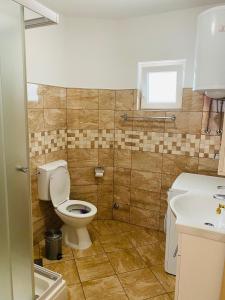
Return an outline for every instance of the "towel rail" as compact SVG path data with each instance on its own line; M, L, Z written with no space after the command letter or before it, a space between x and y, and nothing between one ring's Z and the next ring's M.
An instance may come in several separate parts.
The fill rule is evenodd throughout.
M155 120L157 121L164 120L168 120L175 121L176 120L176 116L175 115L167 116L157 116L141 117L129 117L127 113L125 113L120 117L125 121L132 120L147 121L151 121Z

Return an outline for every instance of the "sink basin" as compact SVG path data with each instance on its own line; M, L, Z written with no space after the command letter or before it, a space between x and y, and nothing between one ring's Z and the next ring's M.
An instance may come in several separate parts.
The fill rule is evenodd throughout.
M225 240L225 210L222 210L222 213L220 215L216 214L216 209L220 203L225 205L225 201L219 201L214 199L212 194L207 193L203 194L189 192L175 197L171 200L170 204L171 208L177 219L176 224L193 230L194 229L199 231L199 233L205 234L208 232L211 236L215 235L217 238Z

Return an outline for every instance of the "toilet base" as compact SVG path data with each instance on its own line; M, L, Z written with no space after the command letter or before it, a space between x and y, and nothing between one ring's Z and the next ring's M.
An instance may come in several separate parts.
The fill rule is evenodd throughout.
M62 233L63 240L64 244L71 248L83 250L89 248L92 244L89 233L86 227L79 228L75 228L71 226L64 224L61 229Z

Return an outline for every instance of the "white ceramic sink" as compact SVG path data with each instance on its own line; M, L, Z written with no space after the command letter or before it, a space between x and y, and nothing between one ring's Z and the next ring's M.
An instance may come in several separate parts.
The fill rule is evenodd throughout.
M209 232L212 237L213 232L219 239L225 239L225 210L222 210L222 212L219 216L216 212L216 209L220 203L225 205L225 201L219 201L214 199L212 194L202 194L190 192L175 197L171 200L170 205L172 210L176 216L177 220L176 224L178 225L187 227L198 230L204 234L205 233L202 231Z

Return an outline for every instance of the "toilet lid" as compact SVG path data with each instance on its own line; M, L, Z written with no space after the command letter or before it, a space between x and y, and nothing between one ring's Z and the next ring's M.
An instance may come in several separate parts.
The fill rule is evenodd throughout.
M52 175L50 177L50 194L52 202L55 208L59 206L62 203L67 200L69 200L70 188L70 178L68 170L64 167L58 167L57 169L53 171Z

